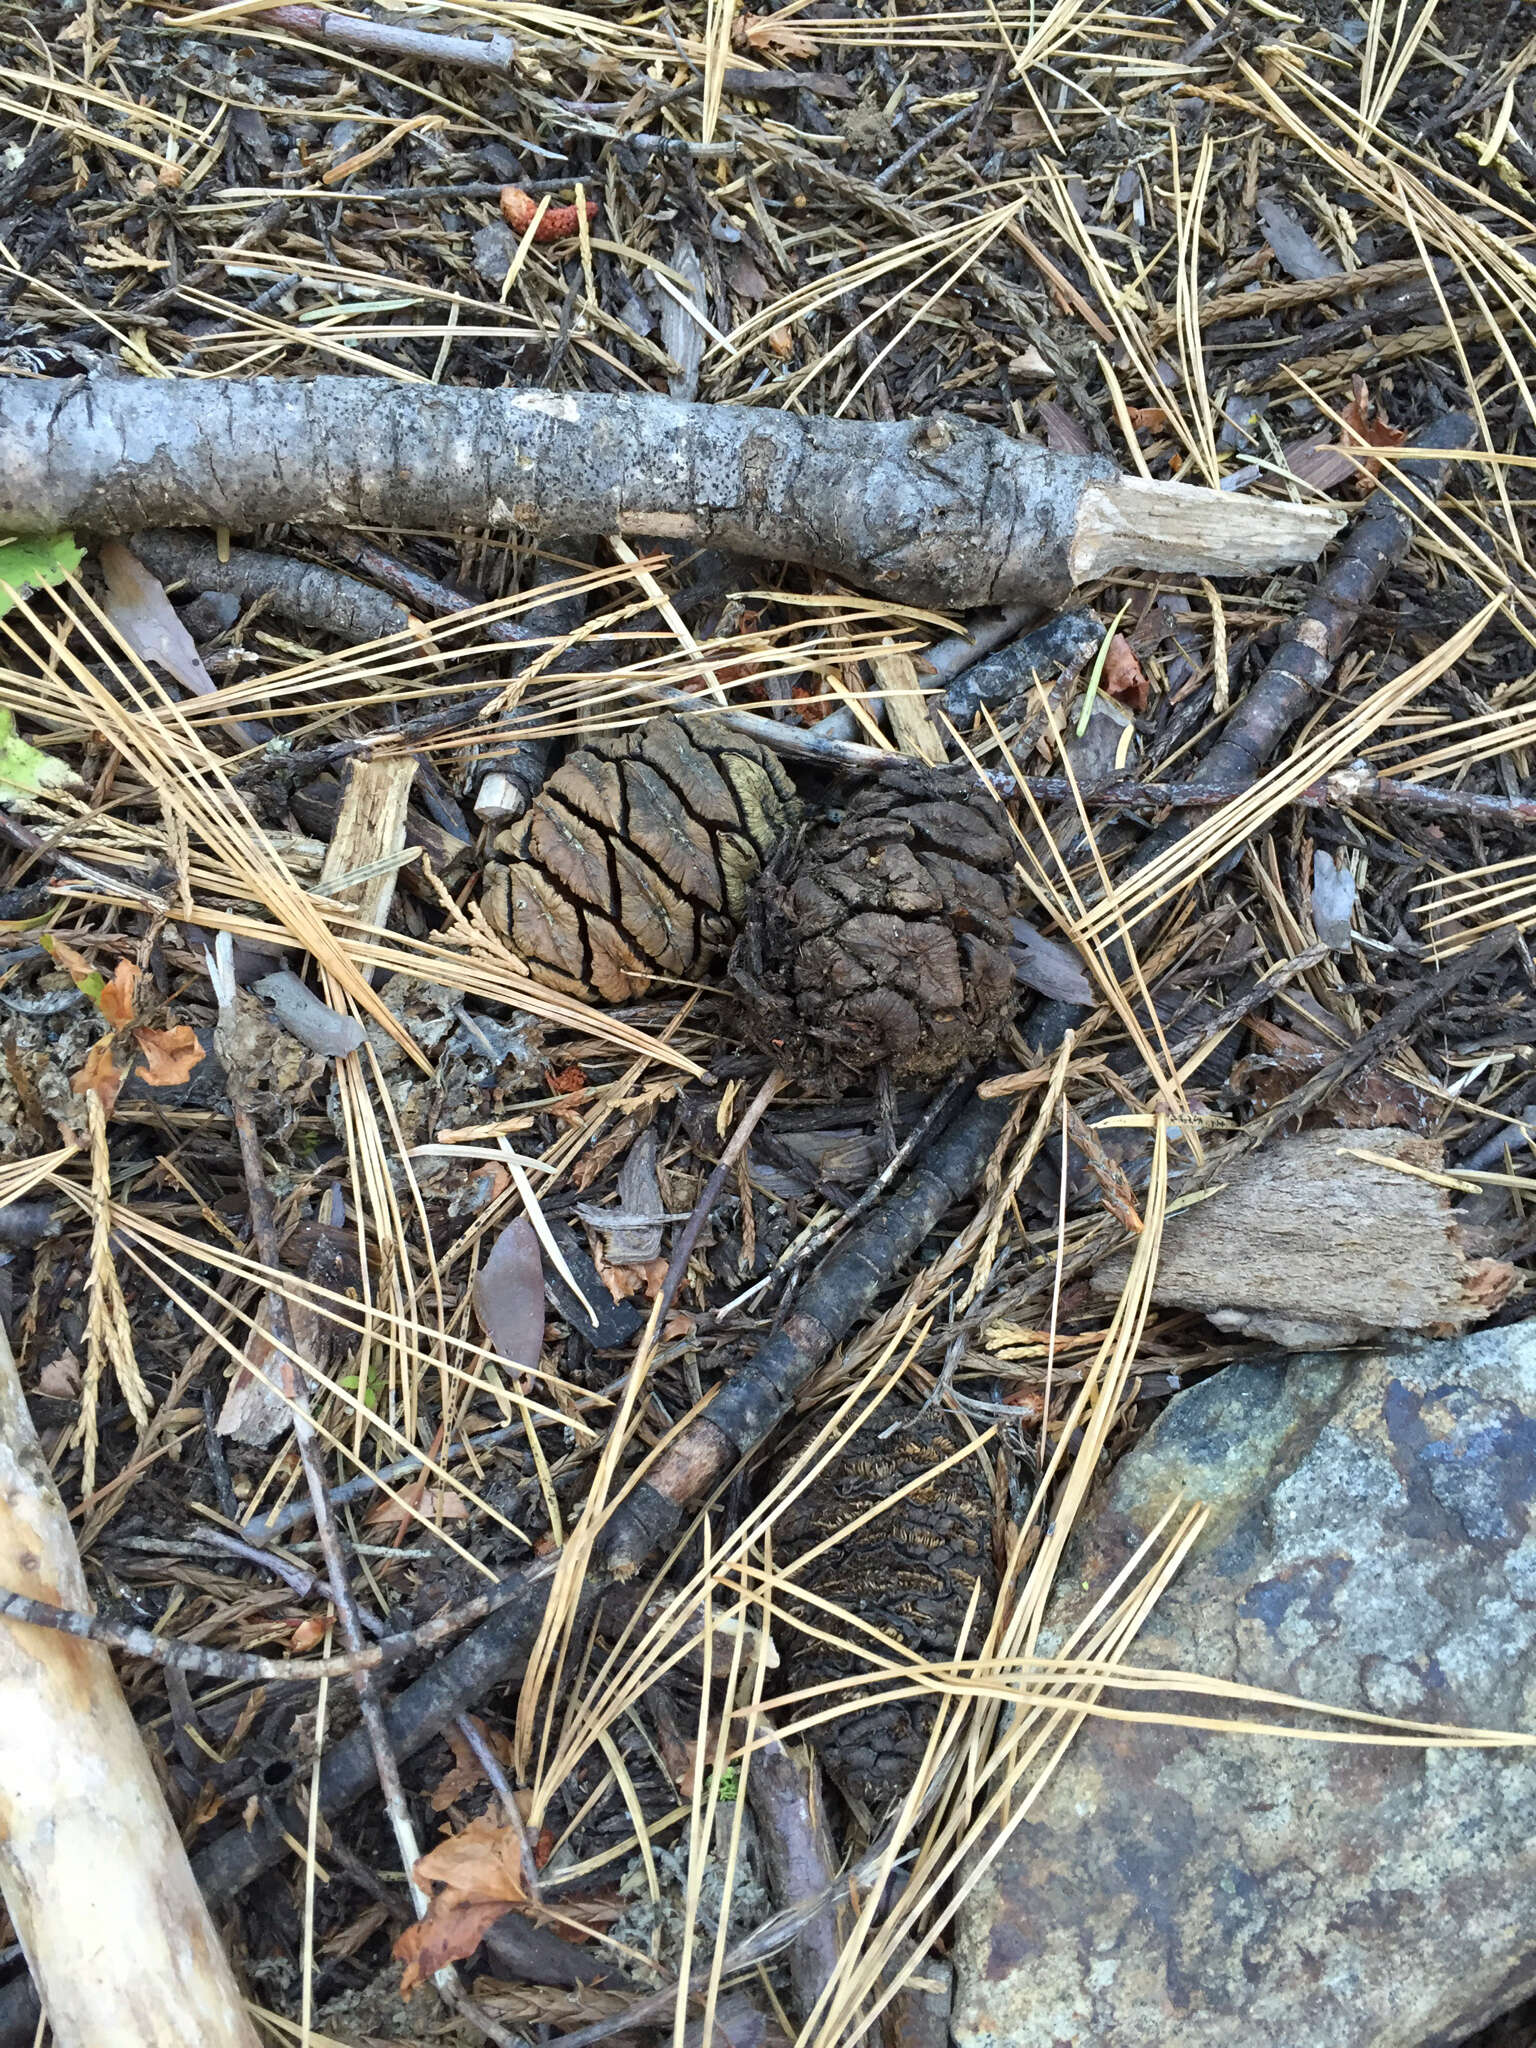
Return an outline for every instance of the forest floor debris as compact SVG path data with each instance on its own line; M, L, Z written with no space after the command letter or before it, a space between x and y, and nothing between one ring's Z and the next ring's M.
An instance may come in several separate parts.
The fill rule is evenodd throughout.
M1506 0L1098 4L540 11L490 1L390 16L53 2L0 20L0 423L35 417L34 470L6 466L16 527L82 526L0 545L0 1309L103 1627L172 1816L266 2036L596 2042L632 2033L834 2047L942 2025L956 1914L967 1914L956 2028L977 2027L982 1863L1072 1769L1073 1729L1119 1711L1113 1673L1209 1564L1195 1506L1144 1522L1047 1661L1039 1650L1069 1536L1184 1386L1250 1432L1258 1488L1275 1391L1336 1368L1275 1363L1272 1315L1322 1315L1321 1268L1298 1267L1288 1306L1253 1299L1253 1234L1304 1228L1294 1159L1323 1160L1332 1219L1398 1257L1408 1240L1352 1187L1406 1202L1490 1322L1457 1357L1520 1345L1533 1260L1535 586L1530 555L1536 38ZM748 1017L724 961L771 832L729 776L683 775L669 729L708 721L826 841L882 860L880 916L913 917L929 859L975 866L912 760L964 781L1017 870L983 932L959 888L877 984L928 1018L952 950L997 998L958 1072L808 1071ZM864 1584L913 1569L924 1463L867 1450L891 1395L986 1519L966 1612L904 1634L788 1539L867 1511ZM1000 444L1017 474L1127 479L1119 510L1199 503L1203 555L1124 552L999 563L983 476ZM506 413L509 386L532 418L651 423L587 475L570 440L527 527L493 513L502 485L440 461L428 422ZM768 506L755 528L677 495L684 441L734 424L741 441L816 451L814 503L732 472L714 501ZM116 477L115 417L213 414L238 382L239 462ZM336 482L301 460L246 525L224 483L274 475L253 422L275 408L345 424ZM904 1757L883 1804L815 1760L899 1720ZM1158 1744L1232 1676L1194 1650L1158 1692ZM887 481L943 488L845 520L853 452L880 447ZM66 464L43 430L67 389L91 390L96 467ZM569 949L556 985L528 964L531 871ZM1465 1691L1464 1736L1508 1737L1511 1702L1480 1682ZM32 2041L37 2007L13 1956L0 2043ZM853 1009L870 962L844 942L824 970ZM1400 1688L1367 1703L1409 1739L1426 1703ZM413 504L372 494L390 448L413 475ZM1306 548L1238 558L1266 523ZM1321 1772L1361 1772L1360 1751L1318 1744ZM1469 1776L1521 1759L1445 1750ZM1373 1497L1358 1548L1395 1537Z

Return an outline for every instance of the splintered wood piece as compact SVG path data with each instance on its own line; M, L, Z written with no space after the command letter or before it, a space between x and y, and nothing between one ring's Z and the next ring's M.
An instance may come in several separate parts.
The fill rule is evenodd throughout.
M1168 1219L1152 1298L1160 1304L1200 1310L1221 1329L1299 1350L1362 1342L1391 1329L1445 1334L1487 1316L1505 1300L1518 1278L1513 1266L1471 1253L1451 1204L1451 1191L1421 1174L1444 1172L1443 1147L1398 1129L1327 1129L1286 1138L1235 1161L1217 1193ZM1129 1260L1121 1256L1098 1268L1093 1292L1113 1299L1123 1288Z
M0 1885L59 2048L259 2048L244 2005L106 1650L47 1629L6 1622L0 1626ZM31 1422L8 1342L0 1326L0 1578L8 1589L68 1609L90 1612L92 1604L69 1522Z
M882 696L892 736L902 752L933 765L943 765L948 759L942 738L929 716L916 664L911 655L896 649L872 653L868 658Z
M321 890L356 909L364 924L381 928L386 922L398 879L398 865L386 865L405 849L409 794L418 764L407 756L349 763L335 826L320 877ZM355 874L359 880L337 887Z

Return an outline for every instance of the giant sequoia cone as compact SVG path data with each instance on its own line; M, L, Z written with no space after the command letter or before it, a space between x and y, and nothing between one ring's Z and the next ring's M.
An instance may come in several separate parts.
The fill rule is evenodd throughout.
M998 1584L991 1546L992 1497L986 1465L974 1455L934 1472L967 1441L959 1422L941 1410L918 1410L890 1397L843 1443L834 1462L774 1521L775 1562L788 1565L824 1543L828 1546L793 1575L793 1583L840 1608L926 1661L950 1660L962 1639L974 1654L989 1623ZM849 1711L807 1732L831 1778L876 1816L911 1788L935 1717L937 1695L864 1703L869 1686L839 1692ZM785 1646L785 1675L791 1690L819 1689L854 1676L881 1654L879 1642L818 1609L802 1608L790 1595L785 1609L825 1635L846 1637L848 1648L796 1631ZM916 1480L913 1490L845 1536L840 1532ZM979 1585L980 1595L968 1634L965 1623ZM890 1691L889 1681L875 1681L875 1691Z
M1016 1004L1009 920L1021 905L1013 849L1004 819L966 770L913 768L878 775L781 850L754 891L730 968L749 1001L749 1027L784 1066L848 1079L887 1063L896 1078L933 1079L991 1051L1006 1029Z
M753 881L798 814L793 786L778 761L761 747L709 720L659 716L625 732L590 740L571 753L545 785L513 833L515 859L509 870L508 913L511 942L538 980L566 992L617 1003L643 995L656 977L693 978L706 970L731 946Z

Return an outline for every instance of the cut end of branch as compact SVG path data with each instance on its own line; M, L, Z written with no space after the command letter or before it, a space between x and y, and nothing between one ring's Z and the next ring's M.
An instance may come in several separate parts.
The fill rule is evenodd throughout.
M1070 560L1075 583L1125 568L1214 576L1235 576L1262 573L1313 561L1346 524L1346 513L1331 507L1302 505L1180 484L1121 477L1112 483L1091 483L1082 495Z

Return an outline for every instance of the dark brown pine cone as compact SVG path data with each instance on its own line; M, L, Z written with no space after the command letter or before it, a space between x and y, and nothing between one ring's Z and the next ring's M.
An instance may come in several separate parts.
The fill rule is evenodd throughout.
M976 1651L988 1626L998 1587L991 1543L992 1495L984 1459L971 1454L929 1480L795 1573L793 1582L844 1609L928 1661L953 1658L978 1579L982 1590L965 1648ZM967 1438L956 1418L937 1408L920 1410L890 1397L844 1443L835 1462L774 1521L775 1565L791 1564L960 1448ZM877 1817L913 1784L936 1713L936 1696L860 1706L866 1688L836 1694L849 1711L808 1734L833 1782ZM879 1647L851 1628L845 1632L851 1645L867 1645L865 1656L785 1630L784 1676L787 1689L817 1688L867 1669ZM804 1619L827 1634L843 1634L835 1618L806 1607ZM786 1595L786 1610L793 1617L796 1602Z
M624 732L591 740L571 752L544 786L516 830L518 855L508 870L509 926L513 946L538 980L565 992L617 1003L642 996L656 976L695 979L726 953L738 929L751 885L798 815L793 786L777 759L750 739L738 737L709 717L685 720L666 714Z
M828 1072L845 1082L886 1062L896 1078L923 1080L944 1076L964 1060L988 1055L1009 1025L1016 1001L1009 922L1022 901L1008 823L968 770L913 768L874 776L782 850L754 889L743 933L732 956L731 974L748 998L748 1028L782 1064L803 1072Z

